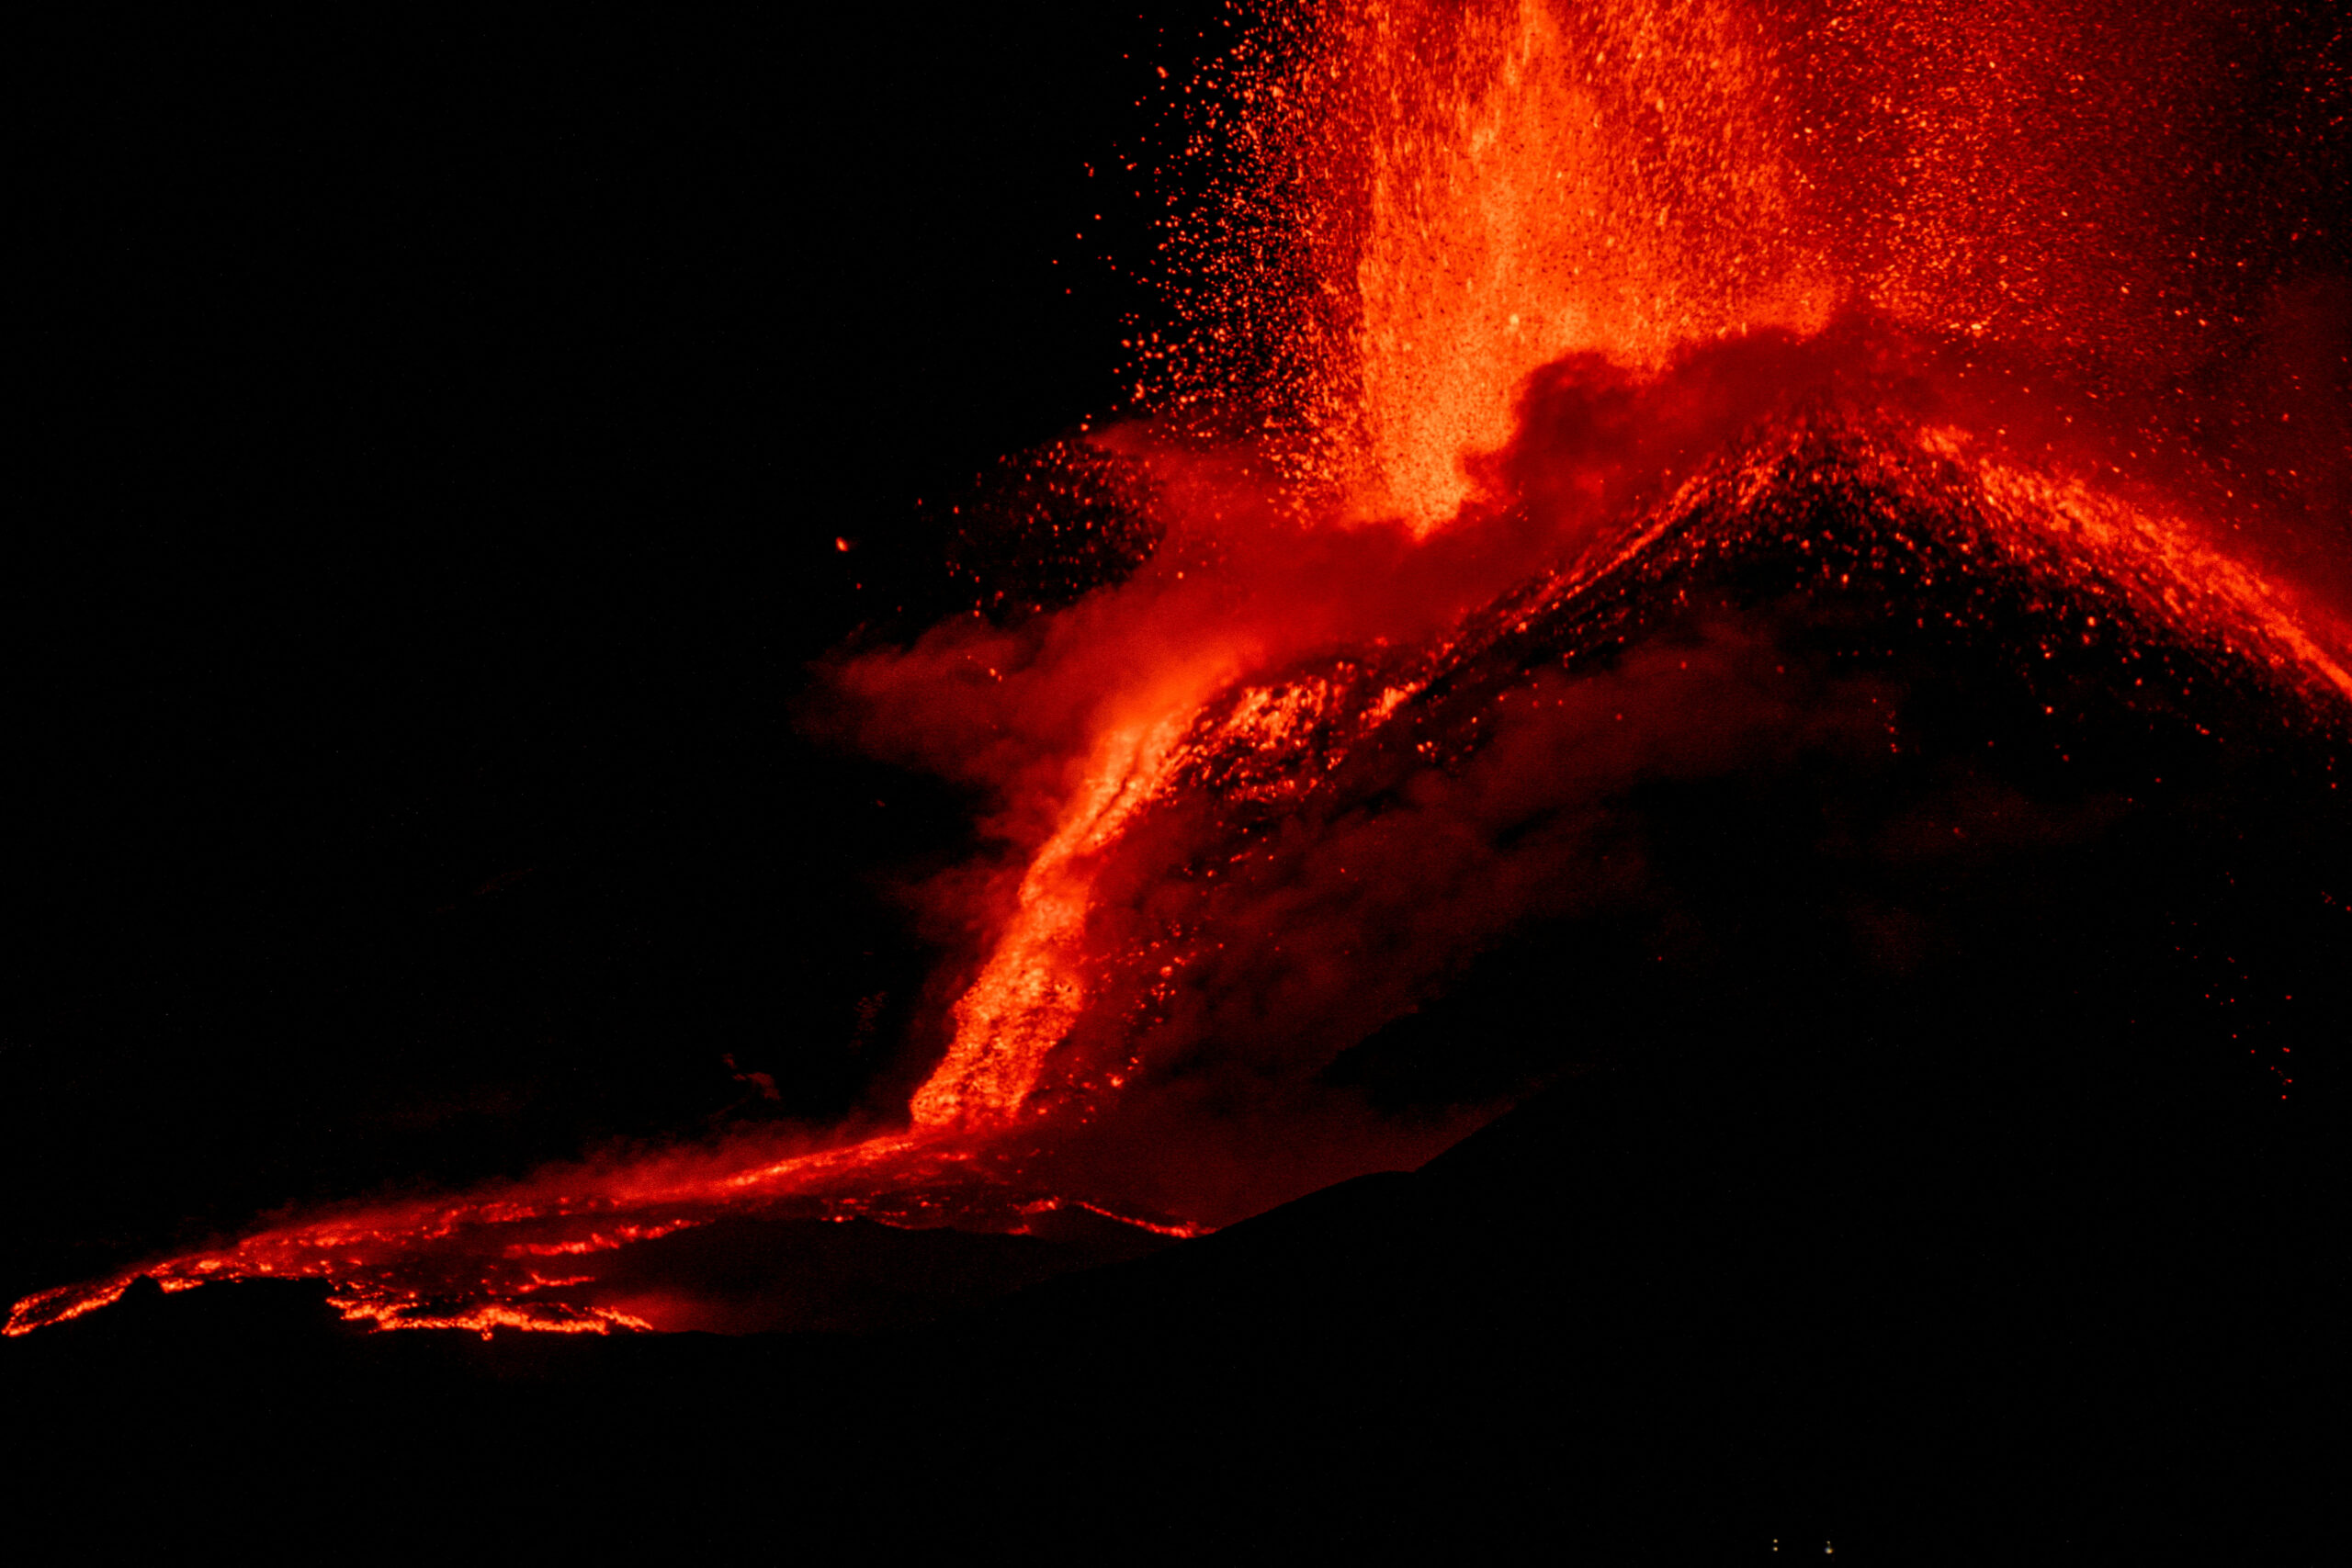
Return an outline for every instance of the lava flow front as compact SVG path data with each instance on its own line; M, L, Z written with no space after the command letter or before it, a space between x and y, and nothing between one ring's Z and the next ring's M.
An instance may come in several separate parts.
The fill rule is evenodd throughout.
M1390 1071L1376 1043L1521 924L1642 906L1653 875L1632 802L1648 789L1843 767L1912 804L1878 841L1903 843L1961 755L1926 693L1958 671L2037 771L2010 819L2054 820L2052 800L2135 800L2165 781L2141 756L2068 739L2095 717L2154 746L2283 745L2329 790L2352 708L2352 653L2331 600L2352 440L2312 343L2343 345L2346 292L2294 261L2324 239L2305 120L2343 96L2306 58L2297 19L2208 6L1824 0L1819 4L1338 0L1271 9L1208 73L1183 124L1199 201L1171 220L1166 332L1139 336L1136 410L1051 460L1117 475L1123 525L1152 547L1059 604L1005 618L1001 592L903 648L841 654L823 680L856 744L988 791L1003 856L936 887L983 936L902 1122L784 1148L769 1134L562 1169L471 1196L357 1205L18 1302L6 1330L20 1335L108 1303L143 1273L169 1292L253 1276L324 1279L344 1315L379 1326L602 1332L702 1325L688 1285L638 1265L669 1237L746 1217L1039 1235L1072 1219L1193 1235L1352 1174L1425 1160L1563 1065L1497 1055L1470 1070ZM2245 733L2218 733L2207 696L2237 693ZM2243 62L2312 87L2263 98Z

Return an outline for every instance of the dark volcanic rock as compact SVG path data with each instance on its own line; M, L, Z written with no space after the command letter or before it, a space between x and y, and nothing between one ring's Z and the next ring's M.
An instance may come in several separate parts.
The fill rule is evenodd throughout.
M1917 1010L1962 1054L2033 1050L2052 1068L2121 1032L2151 1032L2239 1068L2237 1091L2277 1093L2331 1068L2352 856L2352 807L2340 789L2352 718L2341 675L2239 570L2153 518L1826 417L1779 430L1710 468L1578 560L1511 591L1425 646L1349 649L1227 694L1196 720L1174 774L1101 883L1142 914L1097 976L1099 1037L1075 1033L1069 1052L1193 1066L1222 1049L1251 1060L1339 1058L1325 1077L1402 1114L1496 1101L1581 1065L1670 1048L1709 1030L1751 1031L1721 989L1775 996L1789 973L1846 995L1838 1022L1901 1047ZM1250 954L1278 942L1351 974L1321 1012L1283 1014L1264 1039L1216 1034L1252 1010L1216 1002L1306 983ZM1207 1001L1167 1004L1169 964ZM2011 1018L1976 1012L1998 994Z

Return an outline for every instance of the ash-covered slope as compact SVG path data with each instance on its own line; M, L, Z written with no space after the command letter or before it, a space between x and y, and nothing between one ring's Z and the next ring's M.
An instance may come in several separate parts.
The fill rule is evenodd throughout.
M1421 647L1354 648L1228 692L1204 710L1099 884L1097 1003L1064 1049L1065 1083L1099 1100L1111 1076L1153 1088L1320 1068L1390 1109L1428 1114L1495 1099L1658 1032L1643 1021L1657 975L1704 992L1728 983L1721 965L1840 959L1872 987L1984 988L1969 966L2022 962L2069 994L2098 983L2088 958L2073 982L2049 973L2077 941L2132 964L2164 954L2178 974L2128 1015L2179 1005L2209 1019L2205 1050L2271 1096L2308 1086L2324 997L2341 996L2326 953L2352 888L2352 816L2339 785L2352 712L2343 672L2267 583L2159 515L1997 462L1951 439L1818 417L1767 431L1561 570L1527 581ZM1517 1015L1485 1039L1416 1049L1421 1010L1483 1006ZM1537 947L1557 999L1477 1002ZM1995 960L1978 950L2063 917L2066 939Z
M2122 711L2141 714L2151 731L2168 720L2299 733L2306 743L2340 743L2352 713L2352 679L2295 623L2271 586L2178 528L2114 498L1971 457L1957 439L1928 444L1889 429L1819 416L1763 433L1570 563L1508 592L1428 648L1350 655L1300 671L1286 683L1239 688L1195 724L1189 783L1253 799L1316 785L1371 731L1383 745L1442 761L1476 749L1471 724L1526 677L1546 670L1589 677L1651 641L1702 640L1709 625L1758 616L1795 636L1790 651L1899 680L1995 679L2049 710L2052 731ZM1246 717L1273 707L1310 718L1283 730L1279 750Z

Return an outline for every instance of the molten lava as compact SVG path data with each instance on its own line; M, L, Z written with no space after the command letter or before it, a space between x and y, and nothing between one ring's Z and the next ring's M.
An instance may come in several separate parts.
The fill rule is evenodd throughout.
M1905 689L1934 650L1999 647L2023 700L2052 717L2097 687L2155 728L2195 725L2194 694L2215 684L2258 693L2266 723L2334 747L2352 715L2352 645L2319 594L2265 563L2341 492L2345 450L2287 469L2213 400L2282 294L2273 229L2310 222L2283 185L2252 212L2208 150L2240 131L2226 57L2250 24L2222 10L1986 3L1963 18L1911 0L1814 4L1334 3L1277 9L1215 74L1194 140L1213 197L1180 220L1169 280L1184 349L1150 352L1140 416L1093 437L1089 456L1123 472L1158 547L1128 574L1025 623L958 618L906 648L842 658L829 674L862 744L995 792L1007 856L940 1059L892 1128L787 1149L755 1138L542 1176L472 1197L357 1206L17 1303L12 1335L101 1307L144 1272L170 1291L256 1275L325 1279L344 1315L379 1326L605 1332L690 1324L662 1292L608 1283L616 1255L732 1215L1025 1232L1056 1211L1082 1210L1173 1235L1196 1235L1345 1175L1428 1157L1498 1109L1508 1090L1393 1117L1326 1071L1521 919L1606 906L1640 872L1612 834L1614 803L1645 782L1797 765L1803 755L1905 755ZM1833 669L1790 653L1827 607L1884 631Z

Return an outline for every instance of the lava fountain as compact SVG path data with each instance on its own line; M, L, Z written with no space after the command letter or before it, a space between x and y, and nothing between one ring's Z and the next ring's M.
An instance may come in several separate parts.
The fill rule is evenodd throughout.
M1331 1069L1523 920L1607 909L1639 891L1619 803L1642 785L1916 750L1895 647L2003 648L2024 700L2057 716L2066 671L2161 726L2204 728L2200 690L2256 691L2265 722L2329 756L2352 716L2352 652L2330 598L2351 444L2341 400L2294 368L2313 333L2343 333L2342 285L2324 271L2324 120L2345 99L2299 19L2219 7L1833 0L1815 4L1337 0L1269 8L1199 85L1183 133L1198 199L1170 220L1164 331L1137 335L1135 409L1071 450L1120 474L1143 558L1026 617L958 616L905 647L840 654L822 673L825 719L860 748L989 791L1004 860L941 885L983 930L934 1066L893 1124L782 1147L772 1134L561 1169L472 1195L352 1206L17 1303L14 1335L100 1308L143 1273L170 1292L253 1276L323 1279L345 1316L379 1326L594 1332L694 1325L692 1303L616 1266L677 1234L746 1216L1029 1234L1069 1215L1194 1235L1346 1176L1428 1158L1525 1091L1527 1075L1398 1110ZM1891 629L1879 665L1802 667L1788 629L1839 596Z

